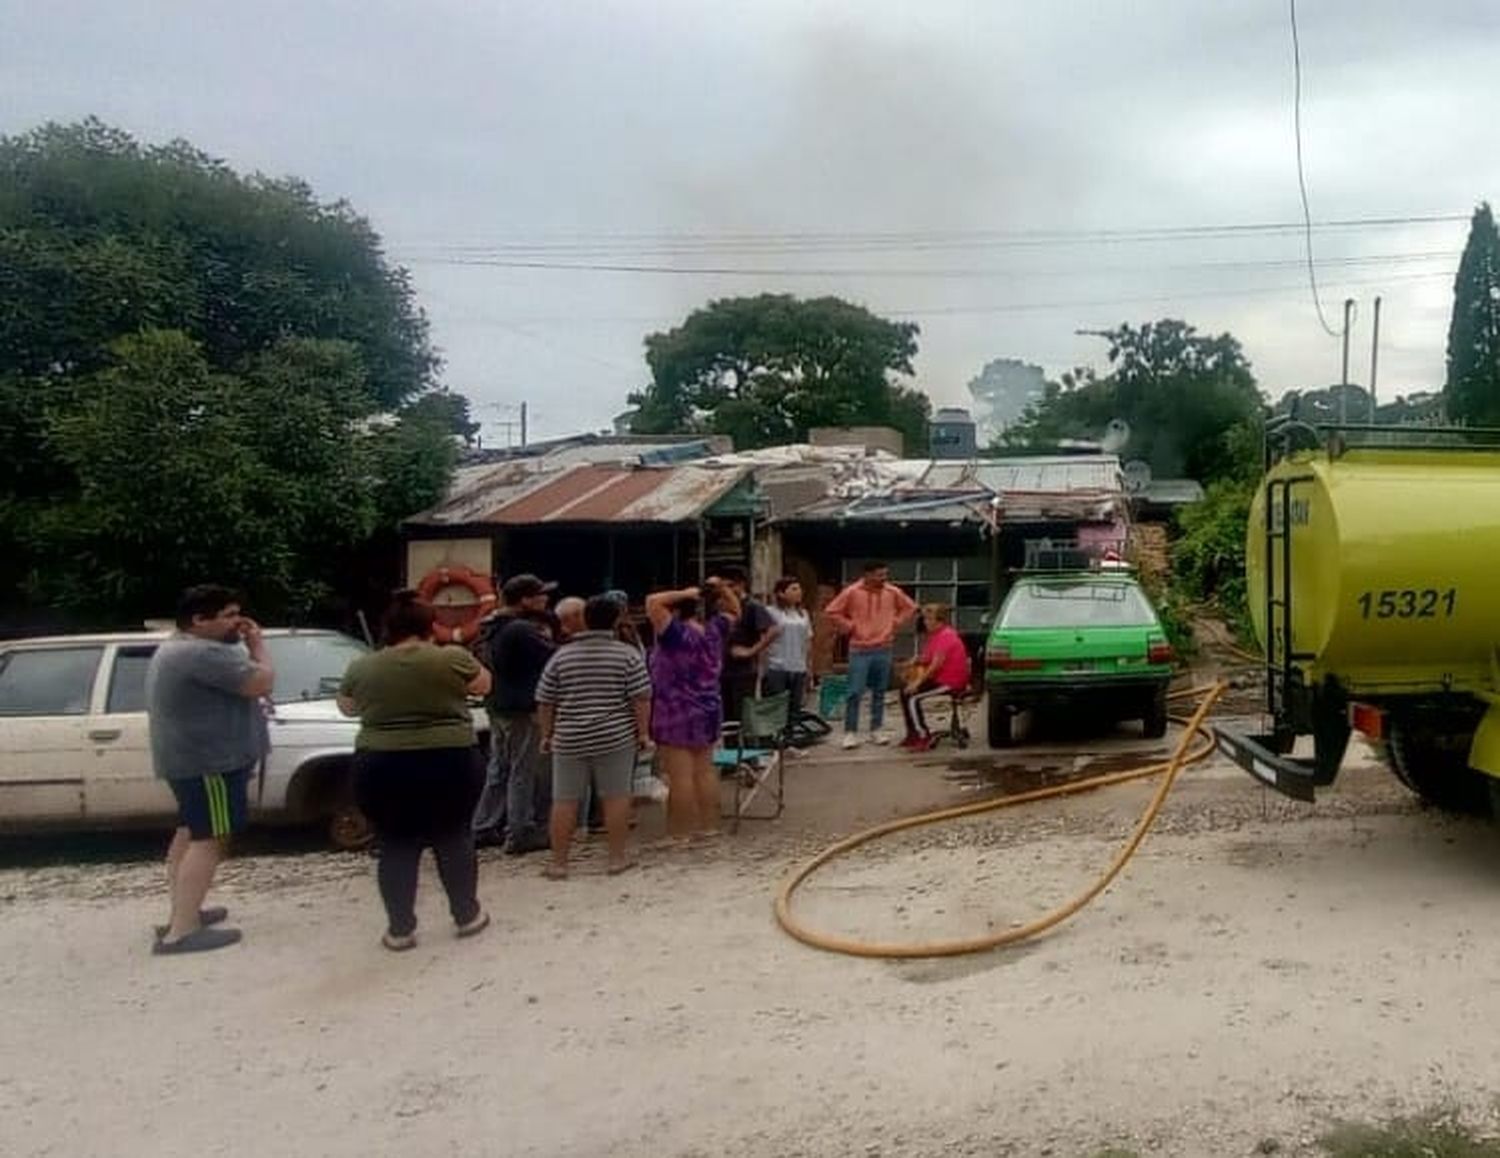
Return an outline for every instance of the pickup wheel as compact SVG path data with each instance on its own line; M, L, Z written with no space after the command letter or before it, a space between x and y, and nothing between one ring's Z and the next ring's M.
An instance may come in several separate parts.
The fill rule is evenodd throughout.
M351 799L336 806L328 820L328 835L334 846L342 851L357 851L369 847L374 841L374 830L368 819Z
M997 692L991 692L988 701L987 724L987 735L989 746L993 749L1010 748L1014 743L1014 713L1012 708Z
M311 762L298 769L288 790L288 810L297 823L324 823L331 844L338 849L347 851L367 848L374 840L373 828L354 800L351 761L346 757L330 757Z
M1165 736L1168 724L1168 710L1167 689L1163 687L1154 692L1143 719L1143 732L1147 739L1159 739Z

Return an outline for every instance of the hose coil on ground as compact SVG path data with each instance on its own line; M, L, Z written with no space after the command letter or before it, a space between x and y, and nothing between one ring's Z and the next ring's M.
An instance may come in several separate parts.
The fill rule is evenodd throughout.
M789 935L811 947L852 956L883 959L939 958L978 953L1030 940L1068 920L1087 905L1111 883L1137 851L1158 816L1182 769L1211 755L1216 744L1203 728L1204 721L1226 689L1225 683L1173 692L1174 700L1203 696L1190 718L1174 717L1185 729L1170 759L1138 768L891 821L855 834L826 848L796 870L783 883L774 901L775 919ZM969 938L909 943L873 942L823 933L802 924L793 912L792 902L796 891L822 867L857 848L894 833L1044 800L1063 797L1142 779L1161 775L1161 782L1130 836L1103 873L1083 891L1053 910L1021 926ZM1203 741L1194 747L1195 737Z

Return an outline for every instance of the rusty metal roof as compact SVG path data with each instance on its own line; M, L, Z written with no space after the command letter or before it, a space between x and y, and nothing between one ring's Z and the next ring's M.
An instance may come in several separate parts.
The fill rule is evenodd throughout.
M748 468L687 465L671 467L587 464L540 474L531 470L519 482L512 473L498 478L477 474L456 479L452 493L444 503L408 521L413 526L497 525L512 526L587 524L679 524L697 520L748 475ZM487 468L502 473L506 467Z

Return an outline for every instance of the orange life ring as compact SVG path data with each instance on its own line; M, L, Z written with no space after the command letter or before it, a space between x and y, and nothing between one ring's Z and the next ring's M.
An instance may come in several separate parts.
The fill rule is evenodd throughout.
M490 577L463 566L439 567L425 575L415 590L422 601L433 606L438 615L434 628L434 638L441 643L464 643L472 639L478 624L493 608L498 599L496 589ZM434 599L438 592L453 586L466 587L475 597L473 604L436 604Z

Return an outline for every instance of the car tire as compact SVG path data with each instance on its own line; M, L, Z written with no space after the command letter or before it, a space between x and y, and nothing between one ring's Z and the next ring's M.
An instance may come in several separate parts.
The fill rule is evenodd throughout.
M987 713L988 743L992 749L1010 748L1014 745L1014 725L1015 713L1010 705L994 693L990 694Z
M1168 725L1168 708L1167 691L1164 686L1154 693L1143 719L1143 732L1147 739L1159 739L1165 736Z

